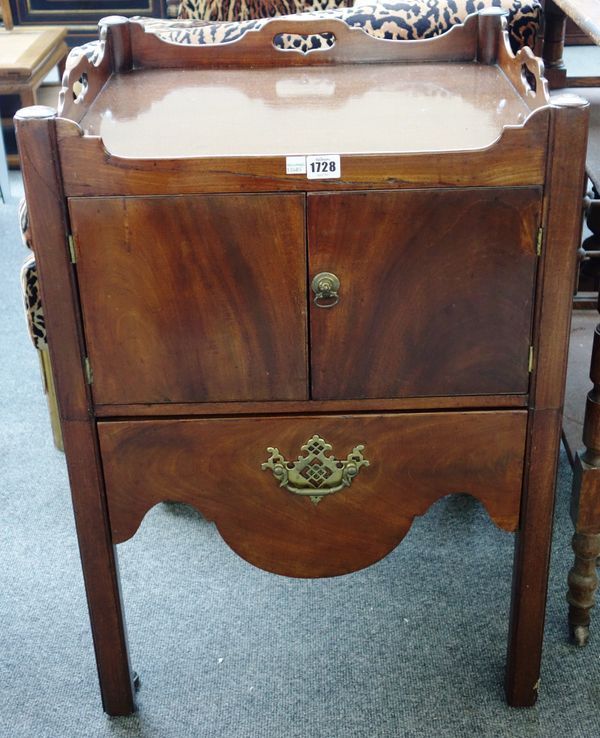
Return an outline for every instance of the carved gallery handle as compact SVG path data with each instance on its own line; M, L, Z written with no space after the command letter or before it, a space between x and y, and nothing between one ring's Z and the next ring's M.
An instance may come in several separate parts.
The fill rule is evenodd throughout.
M261 465L263 471L270 469L280 485L295 494L310 497L313 503L317 504L323 497L337 492L350 485L362 467L369 467L369 461L363 457L364 444L355 446L345 460L339 460L332 456L327 456L325 452L332 451L332 446L319 436L315 435L300 448L304 453L294 462L286 461L277 448L268 446L269 460Z
M336 305L339 301L339 296L340 280L335 274L327 272L323 272L316 275L312 280L311 287L315 294L314 303L318 308L330 308Z

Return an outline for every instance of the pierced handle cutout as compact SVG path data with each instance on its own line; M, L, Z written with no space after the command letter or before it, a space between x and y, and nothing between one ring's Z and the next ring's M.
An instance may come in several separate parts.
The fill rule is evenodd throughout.
M537 81L536 76L529 68L526 63L523 63L521 67L521 78L525 89L528 89L535 93L537 92Z
M321 33L302 34L293 32L283 32L275 34L272 41L273 45L278 51L299 53L305 55L319 51L326 51L334 47L336 40L335 33L325 31Z
M81 102L85 96L87 92L88 88L88 76L86 72L83 72L77 80L73 84L72 90L73 98L74 102Z

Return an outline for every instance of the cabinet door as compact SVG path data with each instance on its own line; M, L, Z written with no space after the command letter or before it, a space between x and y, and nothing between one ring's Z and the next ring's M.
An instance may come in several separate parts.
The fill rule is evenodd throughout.
M306 276L304 195L217 195L211 196L123 198L76 198L69 202L77 252L77 269L87 349L93 373L93 395L98 404L306 399L308 391L306 336Z
M494 188L326 194L308 196L309 279L321 272L331 272L340 279L339 303L327 309L310 304L312 396L316 399L527 393L529 378L528 368L537 259L536 242L540 223L541 193L537 188L501 190Z

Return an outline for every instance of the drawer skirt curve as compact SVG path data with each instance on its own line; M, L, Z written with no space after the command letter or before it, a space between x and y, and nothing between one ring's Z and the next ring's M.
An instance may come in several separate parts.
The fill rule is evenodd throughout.
M408 532L415 516L423 515L440 497L464 492L480 500L497 526L511 532L518 528L528 412L513 410L369 415L99 421L98 428L113 543L120 543L134 535L146 513L162 500L189 504L215 523L223 539L242 558L267 571L293 577L320 577L341 575L367 567L391 552ZM273 475L277 452L290 476ZM365 459L347 475L343 466L354 459ZM314 437L327 443L325 451L310 445Z

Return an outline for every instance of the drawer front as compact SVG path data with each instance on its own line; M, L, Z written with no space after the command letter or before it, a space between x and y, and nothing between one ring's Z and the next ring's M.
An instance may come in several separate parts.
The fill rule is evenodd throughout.
M436 500L450 493L469 493L480 500L498 526L513 531L518 525L527 417L526 411L460 412L381 415L115 421L98 421L98 428L113 542L122 542L134 534L146 512L160 501L171 500L191 504L216 525L225 541L242 557L262 569L289 576L304 577L334 576L367 567L389 553L406 534L415 516L423 514Z
M306 258L303 195L217 195L211 196L70 199L70 211L77 248L77 271L87 348L94 376L93 393L97 404L267 400L303 400L308 397L307 358Z
M469 189L310 194L308 200L310 277L327 271L336 275L340 283L338 304L325 310L312 303L310 313L311 335L312 398L325 399L527 393L529 380L528 363L537 262L536 243L540 223L541 193L538 188L500 189Z

